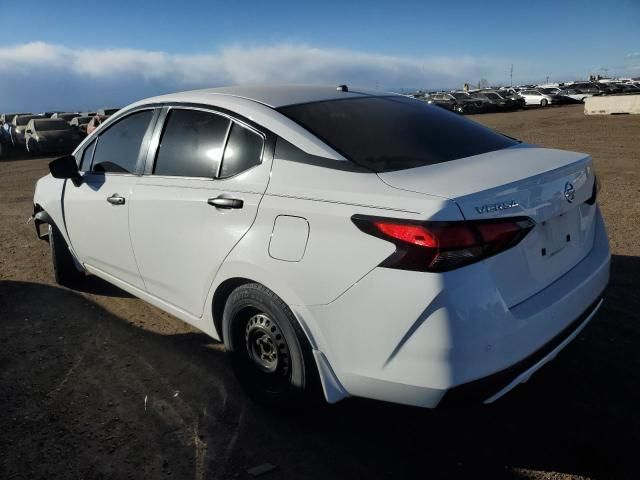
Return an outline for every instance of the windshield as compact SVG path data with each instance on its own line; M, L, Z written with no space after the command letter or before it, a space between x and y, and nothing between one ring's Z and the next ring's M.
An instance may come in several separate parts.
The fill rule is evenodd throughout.
M467 94L463 93L454 93L450 94L453 95L455 99L461 100L468 99L469 97Z
M69 124L68 124L63 120L35 120L34 123L35 128L40 131L50 131L67 130L71 128Z
M356 164L376 172L391 171L441 163L505 148L515 145L517 141L497 133L483 126L440 108L421 101L399 96L367 97L316 102L282 107L278 110L317 136Z

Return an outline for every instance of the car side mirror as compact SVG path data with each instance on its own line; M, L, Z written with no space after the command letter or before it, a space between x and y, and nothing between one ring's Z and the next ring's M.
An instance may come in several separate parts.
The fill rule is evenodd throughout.
M51 173L54 178L65 179L71 179L75 185L78 185L80 181L80 175L77 163L75 157L72 155L66 155L50 162L49 167Z

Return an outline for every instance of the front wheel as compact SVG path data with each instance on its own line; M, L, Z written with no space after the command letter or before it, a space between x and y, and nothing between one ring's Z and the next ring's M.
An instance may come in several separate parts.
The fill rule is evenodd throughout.
M548 105L548 101L546 99L542 99L540 104L542 108L543 107L546 107Z
M239 287L231 293L226 302L223 317L223 333L227 350L231 357L232 365L239 382L252 397L261 402L276 406L295 406L317 398L317 372L309 343L297 320L285 302L273 292L260 284L250 283Z

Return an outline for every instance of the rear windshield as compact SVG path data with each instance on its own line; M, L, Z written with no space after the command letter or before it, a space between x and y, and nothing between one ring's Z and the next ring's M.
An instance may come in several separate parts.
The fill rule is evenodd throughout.
M34 125L38 130L43 131L47 131L66 130L71 128L70 125L63 120L35 120Z
M310 131L356 164L377 172L398 170L436 164L510 147L518 142L442 108L417 100L399 96L370 97L325 101L281 107L279 111Z
M16 125L20 126L24 126L27 125L32 118L37 118L37 116L18 116L16 120L15 118Z

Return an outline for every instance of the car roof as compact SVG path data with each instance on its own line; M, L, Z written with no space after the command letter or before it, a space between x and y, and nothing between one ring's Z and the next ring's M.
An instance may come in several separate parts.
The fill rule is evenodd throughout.
M176 103L204 105L226 109L253 121L265 127L309 154L346 161L343 156L299 125L283 115L275 113L273 109L290 105L340 99L361 98L368 96L390 96L401 95L382 91L347 87L348 92L338 86L296 85L272 85L270 86L244 86L213 88L174 93L145 99L125 107L112 117L110 121L116 121L133 109L150 105L166 103Z
M192 101L197 97L205 104L216 97L223 96L230 96L253 101L274 108L297 104L337 99L356 98L368 95L378 96L383 95L394 95L394 94L381 91L347 87L348 91L343 91L337 86L303 85L263 85L259 86L233 86L203 89L164 95L160 97L155 97L155 100L162 99L166 101Z

